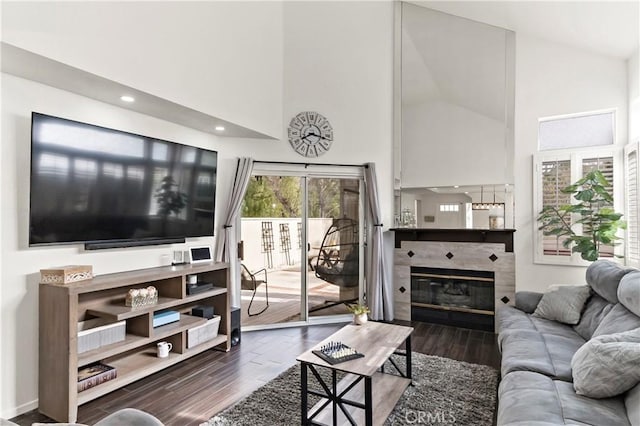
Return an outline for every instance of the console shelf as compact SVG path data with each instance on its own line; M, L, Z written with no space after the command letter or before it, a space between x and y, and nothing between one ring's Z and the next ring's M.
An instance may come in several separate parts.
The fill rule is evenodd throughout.
M97 276L91 280L64 285L41 284L39 288L40 317L39 324L39 411L58 422L76 422L79 405L88 402L209 349L230 350L229 268L227 263L212 263L162 267ZM126 329L124 340L81 353L77 353L78 339L78 322L98 317L114 322L125 321ZM189 315L195 305L211 305L220 317L219 336L188 349L189 330L206 323L207 319ZM116 369L117 377L81 392L77 391L78 369L99 361ZM124 299L129 289L151 286L156 287L159 295L157 304L135 308L125 306ZM186 291L187 275L197 274L199 280L216 284L213 289L190 296ZM166 308L180 312L179 321L153 328L153 314ZM168 358L157 358L156 343L163 340L173 345Z
M78 393L78 405L81 405L147 376L151 374L180 362L187 356L189 357L224 343L228 340L226 335L220 335L207 343L188 350L189 354L187 355L170 352L169 357L165 358L157 358L155 347L150 347L143 350L132 353L119 359L107 360L105 363L116 368L118 372L117 377L100 385Z
M115 322L138 316L145 313L168 309L173 307L219 295L227 292L227 288L215 288L210 291L205 292L183 298L179 298L159 297L157 304L141 307L130 307L124 306L124 299L109 305L103 306L97 309L88 309L87 313L91 315L101 317Z

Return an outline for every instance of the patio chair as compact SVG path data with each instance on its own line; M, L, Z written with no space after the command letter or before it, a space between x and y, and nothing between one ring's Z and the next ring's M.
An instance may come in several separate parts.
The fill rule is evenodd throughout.
M358 296L359 274L359 251L358 222L352 219L343 218L334 220L324 236L321 246L315 260L314 270L316 277L340 287L339 302L318 307L321 309L343 303L357 300Z
M251 290L253 291L247 312L250 317L258 315L264 312L269 306L267 275L267 270L264 268L254 272L251 272L245 265L241 263L241 290ZM263 283L265 287L266 305L261 311L255 313L251 313L251 309L258 287ZM264 274L264 279L258 279L257 274Z

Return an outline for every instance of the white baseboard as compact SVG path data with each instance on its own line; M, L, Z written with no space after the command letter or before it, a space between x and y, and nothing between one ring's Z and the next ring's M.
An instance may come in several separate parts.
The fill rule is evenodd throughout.
M38 400L36 400L23 404L17 407L13 407L0 413L0 418L6 419L10 419L28 412L38 408Z

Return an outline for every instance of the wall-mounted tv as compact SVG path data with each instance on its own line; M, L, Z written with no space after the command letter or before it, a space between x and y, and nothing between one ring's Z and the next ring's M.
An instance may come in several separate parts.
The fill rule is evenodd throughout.
M32 116L31 143L30 217L29 242L31 246L51 244L84 243L86 249L121 247L182 242L188 237L212 236L214 232L214 216L218 152L33 112Z

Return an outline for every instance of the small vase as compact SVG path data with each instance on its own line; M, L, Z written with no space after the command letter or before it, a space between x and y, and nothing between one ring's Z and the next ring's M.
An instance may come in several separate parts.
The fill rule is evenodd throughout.
M367 313L364 313L360 314L354 314L354 321L356 325L364 325L368 320L368 318Z

